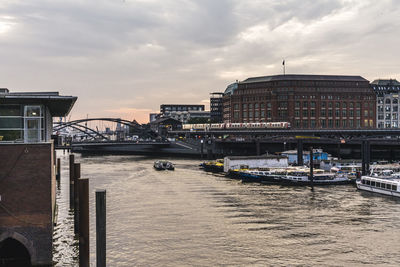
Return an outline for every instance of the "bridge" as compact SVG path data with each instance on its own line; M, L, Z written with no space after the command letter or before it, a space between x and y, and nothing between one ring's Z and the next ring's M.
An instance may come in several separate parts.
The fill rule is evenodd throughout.
M96 125L96 129L93 129L87 126L87 122L97 121L102 122L111 122L116 124L119 123L120 125L129 126L129 131L132 135L136 135L142 138L148 138L153 139L157 137L157 134L151 130L148 126L141 125L135 121L130 121L118 118L91 118L81 119L65 122L54 122L53 129L53 133L57 135L63 132L66 128L71 128L82 134L86 139L93 140L102 140L106 141L111 139L108 135L100 131Z

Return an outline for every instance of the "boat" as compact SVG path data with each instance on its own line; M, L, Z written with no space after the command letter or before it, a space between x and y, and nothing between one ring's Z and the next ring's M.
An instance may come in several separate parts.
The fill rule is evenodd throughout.
M361 179L360 179L356 181L356 185L359 190L367 191L380 194L398 197L400 197L400 178L391 176L362 176Z
M174 164L172 162L164 160L157 160L159 161L155 161L153 167L157 170L174 170Z
M219 172L223 172L224 170L224 166L223 159L218 159L215 161L204 162L199 166L202 168L206 171L209 172L215 172L215 173Z
M335 173L327 173L317 169L315 171L313 174L313 180L311 180L309 176L310 170L307 168L297 167L292 168L280 169L263 170L265 171L257 170L250 170L239 173L243 183L244 182L259 182L265 184L297 185L311 185L312 182L315 185L329 185L350 184L354 181L349 179L346 175L339 175Z

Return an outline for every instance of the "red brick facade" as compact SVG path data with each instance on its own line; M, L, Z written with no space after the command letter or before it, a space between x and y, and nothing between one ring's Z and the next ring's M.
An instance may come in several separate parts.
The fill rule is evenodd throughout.
M224 95L224 122L254 122L283 121L290 122L292 128L318 129L322 128L333 129L368 128L375 127L376 115L376 96L367 80L359 76L302 75L278 75L252 78L238 83L238 88L231 94Z
M0 208L0 242L8 238L12 238L23 244L29 252L31 259L32 265L48 265L52 264L52 240L53 220L55 204L55 183L53 151L53 143L39 143L37 144L0 144L0 193L1 197Z

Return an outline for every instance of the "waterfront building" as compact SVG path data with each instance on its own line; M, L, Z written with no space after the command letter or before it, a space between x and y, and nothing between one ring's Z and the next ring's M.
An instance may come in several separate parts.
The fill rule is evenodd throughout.
M225 92L224 99L224 122L257 122L280 121L290 122L292 128L314 129L319 128L326 129L371 128L375 127L376 117L376 96L370 85L369 81L360 76L326 75L305 75L290 74L281 75L254 77L229 85Z
M56 192L54 147L51 138L53 120L52 117L64 117L69 113L77 98L72 96L61 96L58 92L30 93L21 93L11 92L3 87L0 91L0 236L0 265L9 266L52 265L52 247L53 227L55 220L55 204Z
M205 106L204 105L190 104L164 104L160 105L160 112L163 116L167 116L172 112L199 111L203 111L205 110Z
M223 121L227 123L228 123L232 122L231 111L231 103L233 98L232 96L237 89L238 87L238 81L236 81L236 82L229 85L227 87L224 93L223 100Z
M158 119L160 115L159 113L150 113L149 116L149 121L150 123Z
M188 122L192 119L200 119L203 121L208 121L210 118L210 112L208 111L176 111L172 112L169 112L167 116L163 116L166 117L172 118L179 121L183 123L190 123Z
M373 89L376 94L377 101L376 106L376 116L377 128L399 128L399 116L400 118L399 101L400 83L395 79L377 79L372 82L371 85Z
M210 122L213 123L219 123L223 122L223 97L224 93L216 92L210 94Z

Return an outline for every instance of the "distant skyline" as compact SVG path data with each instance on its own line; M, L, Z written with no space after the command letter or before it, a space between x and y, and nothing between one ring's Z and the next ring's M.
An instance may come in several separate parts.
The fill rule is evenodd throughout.
M400 80L400 18L400 1L392 0L251 0L204 0L200 1L182 0L31 0L0 0L0 87L8 88L12 91L58 91L63 95L76 95L78 99L70 115L72 119L91 117L118 117L143 123L148 121L150 112L159 112L160 104L205 104L208 108L210 92L223 92L230 83L250 77L283 74L282 60L285 60L286 74L360 75L371 81L379 78Z

